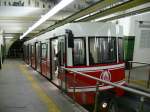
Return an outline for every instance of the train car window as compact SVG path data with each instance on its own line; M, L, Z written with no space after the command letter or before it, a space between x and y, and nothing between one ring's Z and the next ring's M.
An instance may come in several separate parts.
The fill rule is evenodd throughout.
M80 38L76 38L75 40L74 38L74 42L73 55L73 62L74 66L81 65L86 65L86 61L85 50L85 44L84 39Z
M31 56L34 56L34 46L32 44L31 49L32 49L31 52L32 52Z
M116 61L116 39L112 37L90 37L89 44L90 50L89 55L89 59L90 65L95 64L111 63L117 62Z
M59 59L59 63L61 66L65 66L64 65L66 62L66 58L65 45L65 37L59 37L58 42L58 56L57 56Z
M120 38L118 40L118 46L119 50L118 48L118 54L119 60L120 62L124 61L124 57L123 44L123 40L124 39Z
M47 57L49 61L50 57L50 46L49 48L50 44L51 43L47 42Z
M29 45L29 58L31 58L32 54L32 45Z
M25 45L24 44L23 51L24 60L28 59L27 46Z
M30 54L29 49L29 45L27 45L27 52L26 50L27 56L27 60L29 63L29 52Z
M41 47L42 48L42 52L41 56L44 60L47 56L47 44L45 43L43 43Z

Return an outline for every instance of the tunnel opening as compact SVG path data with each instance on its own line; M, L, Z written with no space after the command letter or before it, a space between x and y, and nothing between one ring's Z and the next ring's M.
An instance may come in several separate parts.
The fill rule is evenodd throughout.
M11 46L9 49L8 53L7 58L22 58L23 56L23 42L25 41L20 40L16 40Z

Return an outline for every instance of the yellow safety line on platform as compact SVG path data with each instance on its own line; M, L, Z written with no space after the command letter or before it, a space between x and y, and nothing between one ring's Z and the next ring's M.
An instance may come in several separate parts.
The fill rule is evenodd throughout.
M147 81L143 80L132 80L129 82L135 84L140 85L146 87Z
M48 112L60 112L60 109L59 108L52 99L53 98L49 98L51 97L47 95L38 84L37 82L33 77L31 73L27 70L25 66L21 65L20 64L20 68L22 72L31 83L32 87L38 95L42 101L46 104L48 108Z

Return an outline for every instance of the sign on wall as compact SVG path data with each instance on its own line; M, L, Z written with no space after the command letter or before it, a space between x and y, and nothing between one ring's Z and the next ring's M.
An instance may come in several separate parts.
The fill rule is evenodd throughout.
M150 48L150 30L141 30L140 41L140 48Z

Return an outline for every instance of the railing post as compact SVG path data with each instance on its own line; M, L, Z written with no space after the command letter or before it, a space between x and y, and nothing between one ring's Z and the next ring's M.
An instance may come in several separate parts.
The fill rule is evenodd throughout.
M150 82L150 66L149 68L148 75L147 88L149 88Z
M64 90L66 94L67 92L67 88L68 90L67 86L68 88L67 83L67 76L64 68L64 76L65 80L64 78L65 84L65 90Z
M63 93L64 92L63 87L63 80L61 78L62 78L64 74L64 70L61 68L60 67L61 72L60 73L61 75L60 78L61 83L60 81L61 85L61 92Z
M141 95L140 100L139 112L143 112L144 110L144 97L142 96Z
M129 70L128 79L128 83L130 83L130 79L131 71L132 62L129 62Z
M73 97L74 103L76 98L76 92L75 94L76 90L76 73L74 73L73 76Z
M60 81L61 85L62 93L64 92L65 94L67 91L67 78L65 73L65 69L64 68L60 68L61 72L60 70L61 73L59 74L61 74L60 79L61 83ZM65 85L63 85L64 82Z
M92 112L97 112L98 108L98 104L99 92L99 81L97 81L96 86L96 93L95 100L94 111Z

